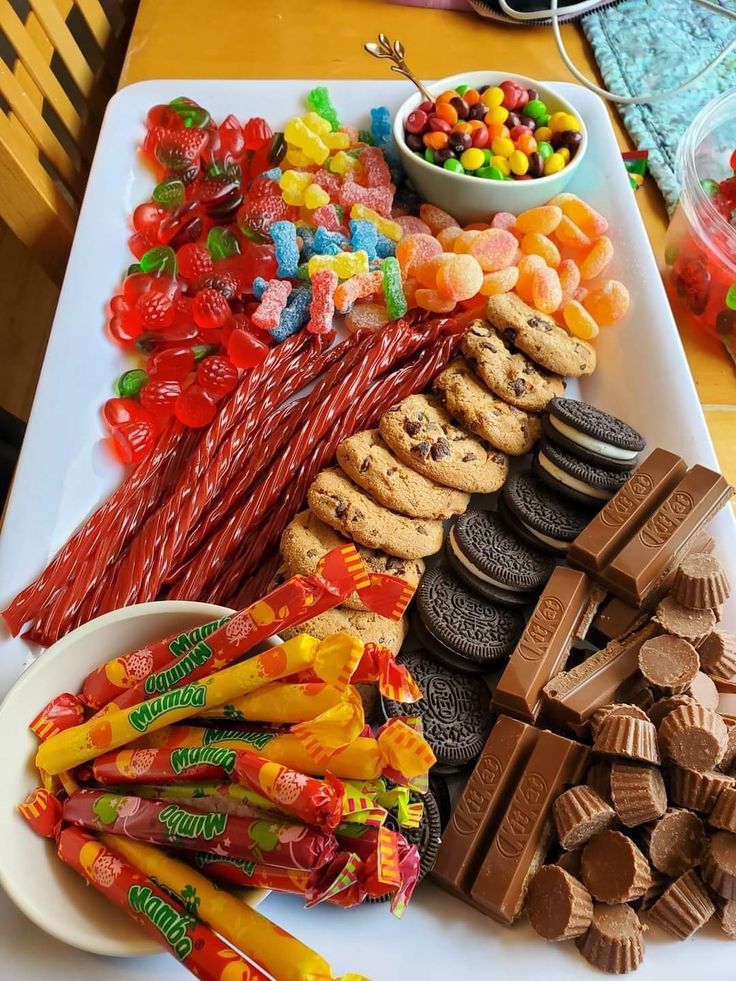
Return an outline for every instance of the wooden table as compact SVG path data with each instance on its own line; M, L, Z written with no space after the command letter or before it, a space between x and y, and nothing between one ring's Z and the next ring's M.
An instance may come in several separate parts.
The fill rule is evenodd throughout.
M481 20L476 15L406 7L377 0L230 0L211 7L200 0L141 0L119 85L155 78L385 78L387 66L363 53L362 43L382 32L405 41L410 65L422 78L435 78L468 69L488 68L519 72L546 80L572 80L556 51L550 29L508 26ZM724 474L736 483L736 441L733 437L736 420L736 374L717 342L680 323L680 333ZM653 250L661 264L668 215L654 181L649 178L637 196ZM564 40L575 62L591 77L599 78L592 53L579 25L563 27ZM633 146L615 111L609 110L621 149Z

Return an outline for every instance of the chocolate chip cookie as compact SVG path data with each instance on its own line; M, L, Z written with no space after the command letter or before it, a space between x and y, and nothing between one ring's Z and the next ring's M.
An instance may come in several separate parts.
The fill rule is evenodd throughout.
M465 358L456 358L435 380L433 386L451 416L462 426L504 452L513 455L521 455L529 452L540 437L542 424L541 418L510 405L493 394L473 372Z
M366 644L371 643L383 645L391 649L394 654L398 653L408 630L406 617L397 622L368 611L364 612L337 607L313 618L295 627L280 631L280 635L284 640L303 632L321 640L334 633L344 631L356 636Z
M416 518L442 520L465 511L469 503L469 494L439 485L402 463L388 448L377 429L357 433L341 443L337 450L337 460L342 470L377 502L391 509Z
M575 377L592 374L595 369L597 360L594 348L586 342L574 338L547 316L525 303L514 292L489 297L486 307L487 320L510 342L547 370L566 376Z
M286 527L281 537L280 548L285 565L286 579L290 575L304 575L313 573L321 557L333 548L343 546L348 540L319 519L308 509L296 516ZM358 545L357 550L369 572L397 576L416 588L425 568L422 559L406 560ZM353 592L343 601L342 606L357 610L366 610L357 593Z
M450 416L436 397L427 395L412 395L390 409L380 418L380 434L391 450L406 464L431 480L470 493L490 493L499 489L505 481L508 471L508 459L504 454L454 425Z
M558 376L550 374L539 367L533 360L514 348L504 338L502 334L484 320L477 320L470 325L462 341L462 351L469 363L492 392L509 404L526 411L543 411L552 398L560 396L564 393L564 380Z
M443 541L443 527L441 522L410 518L390 510L378 504L361 489L350 481L341 470L336 468L322 471L309 488L307 496L310 508L322 521L356 541L370 548L377 548L403 559L416 559L433 554L441 548Z

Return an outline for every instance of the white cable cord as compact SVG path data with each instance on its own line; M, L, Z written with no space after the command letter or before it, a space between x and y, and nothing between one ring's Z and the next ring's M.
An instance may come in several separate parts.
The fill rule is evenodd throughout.
M623 96L607 91L587 78L573 63L563 43L559 23L559 13L558 0L550 0L550 7L548 11L524 12L513 9L506 0L499 0L499 6L508 17L520 21L530 21L550 19L554 38L560 56L568 69L581 84L601 97L621 105L631 105L661 101L676 95L698 81L708 72L715 67L736 49L736 37L692 78L669 90L632 97ZM566 16L572 14L579 16L591 10L596 4L596 0L583 0L578 3L566 8L564 12ZM707 0L694 0L700 5L736 20L736 12L720 6Z

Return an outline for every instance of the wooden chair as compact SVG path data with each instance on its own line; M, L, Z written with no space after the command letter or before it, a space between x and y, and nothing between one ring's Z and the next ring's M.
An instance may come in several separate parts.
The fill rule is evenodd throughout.
M0 217L31 250L41 266L59 283L63 274L103 112L107 102L115 90L136 0L0 0Z

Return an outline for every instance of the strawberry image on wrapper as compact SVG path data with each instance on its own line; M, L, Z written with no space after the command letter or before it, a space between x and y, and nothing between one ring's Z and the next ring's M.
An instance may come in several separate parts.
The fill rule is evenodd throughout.
M203 981L267 981L267 976L222 941L193 915L191 910L165 892L128 862L87 833L77 828L67 827L60 834L58 846L59 857L109 900L121 907L151 936L169 951L184 966Z

